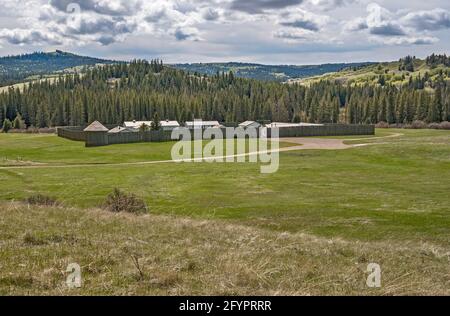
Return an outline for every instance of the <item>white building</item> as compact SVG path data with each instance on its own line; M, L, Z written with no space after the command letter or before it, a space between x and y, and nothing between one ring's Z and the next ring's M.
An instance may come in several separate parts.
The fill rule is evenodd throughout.
M323 124L302 123L289 123L277 122L273 122L269 124L266 124L265 127L269 128L273 128L277 127L279 128L292 127L311 126L323 126Z
M240 124L239 123L239 127L246 129L249 128L257 128L261 127L261 124L255 121L246 121L244 122Z
M194 121L187 121L186 123L186 127L190 129L198 129L217 128L222 127L220 123L217 121L206 121L196 120Z
M108 134L112 134L125 133L135 132L136 130L131 128L118 126L108 131Z
M138 129L144 124L150 128L152 124L152 121L137 121L133 120L135 121L124 122L124 126L127 128ZM166 131L170 131L178 127L180 127L180 125L177 121L163 120L164 121L160 121L161 127L162 129Z

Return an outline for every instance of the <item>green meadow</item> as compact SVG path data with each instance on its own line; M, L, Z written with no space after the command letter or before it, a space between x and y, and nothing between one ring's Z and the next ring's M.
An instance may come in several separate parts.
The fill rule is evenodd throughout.
M21 201L36 193L53 196L69 207L92 208L101 206L106 196L115 188L134 193L146 200L151 214L165 214L188 218L221 220L276 231L303 232L326 237L337 237L355 240L420 240L450 246L450 132L431 130L390 130L377 130L376 137L355 137L349 138L348 143L371 143L367 146L341 150L301 150L280 153L280 167L278 173L261 175L259 163L161 163L142 165L121 165L119 163L168 160L173 143L157 143L114 145L105 147L85 148L84 144L46 135L0 134L0 160L3 166L0 170L0 201ZM401 133L399 137L376 138ZM27 168L17 167L25 164Z

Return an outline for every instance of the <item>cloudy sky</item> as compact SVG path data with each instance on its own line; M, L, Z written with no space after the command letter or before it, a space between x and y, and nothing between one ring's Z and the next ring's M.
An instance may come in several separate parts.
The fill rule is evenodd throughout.
M450 0L401 0L397 1L367 0L20 0L0 0L0 55L59 49L86 55L127 60L134 58L161 58L166 62L194 62L235 61L280 64L314 64L328 62L371 61L395 60L408 54L423 57L431 53L450 53Z

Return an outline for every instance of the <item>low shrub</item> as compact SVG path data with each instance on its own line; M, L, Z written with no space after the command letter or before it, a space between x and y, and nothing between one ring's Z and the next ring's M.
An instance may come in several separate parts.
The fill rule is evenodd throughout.
M429 123L427 127L429 128L427 129L440 129L440 124L438 123Z
M389 124L386 122L382 121L376 124L376 128L389 128Z
M41 194L37 194L31 196L26 199L26 202L31 205L51 206L54 206L59 205L58 201L55 199L51 197Z
M427 124L424 122L420 120L416 120L411 124L411 128L414 129L423 129L427 127Z
M449 130L450 130L450 122L446 121L442 122L440 124L440 129Z
M124 212L137 214L142 213L146 213L148 210L147 206L144 200L140 198L133 194L129 194L122 191L116 188L112 193L108 195L106 200L104 204L104 208L109 211L117 213L120 212Z

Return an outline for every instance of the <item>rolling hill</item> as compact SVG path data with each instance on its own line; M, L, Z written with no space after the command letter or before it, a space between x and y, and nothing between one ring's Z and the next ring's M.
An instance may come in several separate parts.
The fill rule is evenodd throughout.
M49 74L65 70L70 68L82 66L87 66L99 64L109 64L113 62L109 60L82 56L57 50L53 52L37 52L23 55L0 57L0 86L12 84L22 81L32 76Z
M311 65L266 65L250 63L242 63L230 62L228 63L204 63L182 64L171 64L172 67L193 73L197 73L209 75L214 75L218 72L228 72L232 71L237 77L262 80L284 82L289 80L321 75L332 72L336 72L348 68L357 68L373 64L368 62L364 63L341 63L333 64Z
M375 84L385 85L390 84L400 86L414 80L419 79L425 83L435 81L441 74L444 80L450 80L450 67L449 58L444 55L432 55L424 59L419 59L414 57L408 56L397 61L373 64L351 69L348 68L340 71L298 80L290 80L291 83L297 82L309 85L309 84L325 80L339 83L352 85Z

